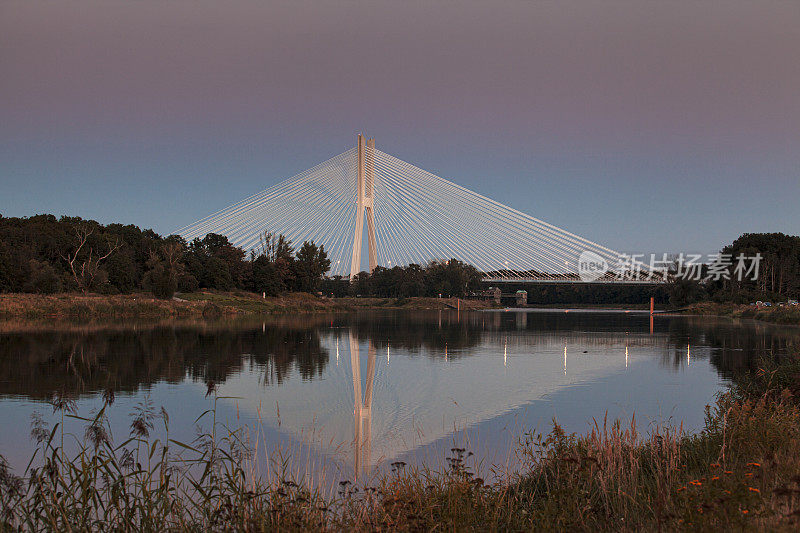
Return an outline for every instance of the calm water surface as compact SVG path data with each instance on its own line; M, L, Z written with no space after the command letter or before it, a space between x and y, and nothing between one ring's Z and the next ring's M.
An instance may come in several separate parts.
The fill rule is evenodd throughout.
M113 388L117 399L109 409L113 438L120 443L129 433L130 413L145 402L170 414L170 437L189 442L210 425L210 418L195 419L216 402L218 420L232 427L249 427L251 442L259 448L260 468L270 470L283 460L293 474L330 479L367 479L395 461L441 466L454 445L468 448L480 472L489 476L493 468L514 468L513 443L526 430L550 431L554 416L567 431L586 431L594 420L635 417L639 429L668 420L694 431L702 427L705 409L736 371L751 367L758 356L784 354L798 339L798 329L712 318L655 316L635 313L539 311L498 311L463 313L451 312L373 312L350 315L315 315L244 321L46 328L0 325L0 451L17 471L25 468L33 448L29 435L31 417L36 411L52 424L59 418L47 402L57 392L77 399L77 411L86 417L102 405L102 391ZM80 440L84 433L78 420L67 420L66 428ZM217 392L208 395L208 382L214 382ZM158 423L153 436L164 436Z

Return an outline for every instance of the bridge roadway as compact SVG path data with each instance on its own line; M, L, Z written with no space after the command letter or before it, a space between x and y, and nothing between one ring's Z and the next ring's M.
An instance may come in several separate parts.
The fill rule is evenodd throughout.
M513 283L532 284L548 284L603 285L607 285L611 286L616 285L661 285L667 282L663 280L650 280L646 279L632 280L603 280L585 281L578 279L553 279L531 278L511 278L485 277L481 279L483 283L488 283L509 284Z

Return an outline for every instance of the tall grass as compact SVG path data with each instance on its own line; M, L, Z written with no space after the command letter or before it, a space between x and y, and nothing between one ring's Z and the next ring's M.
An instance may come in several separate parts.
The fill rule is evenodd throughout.
M520 437L516 452L525 470L489 485L468 467L469 450L454 447L446 465L435 470L398 463L372 486L358 487L343 481L335 494L323 494L286 476L278 464L279 475L268 482L256 473L252 449L242 431L217 424L215 407L203 414L212 428L189 444L169 437L169 415L144 401L133 415L130 437L118 445L110 441L105 411L114 394L106 394L106 405L92 417L79 418L70 400L56 397L52 404L63 419L75 416L87 427L76 453L65 452L62 421L49 428L34 420L32 435L38 446L26 471L19 478L0 460L0 528L4 530L150 530L532 530L563 530L794 529L800 516L800 363L792 358L745 377L707 409L706 427L699 434L685 435L681 427L660 426L640 435L634 423L597 421L586 435L567 434L556 424L548 434L528 433ZM163 438L153 438L155 424L163 424Z

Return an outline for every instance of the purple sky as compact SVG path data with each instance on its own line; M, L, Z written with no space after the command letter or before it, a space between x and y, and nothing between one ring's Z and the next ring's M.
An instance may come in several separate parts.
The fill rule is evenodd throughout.
M353 146L358 131L374 136L380 149L497 200L617 250L631 252L714 251L747 230L800 233L800 2L597 2L593 1L511 2L276 2L232 1L4 0L0 5L0 214L17 217L47 212L135 224L167 233L269 186Z

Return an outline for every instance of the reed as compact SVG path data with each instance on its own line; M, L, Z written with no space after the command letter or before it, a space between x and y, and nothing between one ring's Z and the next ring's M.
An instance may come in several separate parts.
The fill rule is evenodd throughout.
M445 465L435 469L397 463L372 486L356 486L344 480L334 492L324 492L290 476L286 461L279 459L271 467L272 476L261 476L247 431L225 427L216 420L216 402L201 416L211 427L192 442L181 442L169 437L169 416L144 400L133 415L130 435L123 443L111 443L105 411L114 398L110 390L105 396L105 406L91 417L81 418L68 398L55 397L51 403L62 419L77 418L86 425L76 453L66 453L62 421L49 427L34 419L32 435L38 445L26 471L19 477L0 460L0 529L36 531L116 530L131 531L235 530L240 531L297 530L571 530L794 529L800 516L800 362L792 358L776 363L763 363L759 371L743 377L708 408L705 427L699 434L686 434L680 426L657 426L640 435L635 422L595 421L591 430L584 435L566 434L556 422L548 434L524 433L514 451L524 469L488 484L469 468L469 450L453 447ZM156 424L164 426L155 438Z

